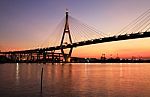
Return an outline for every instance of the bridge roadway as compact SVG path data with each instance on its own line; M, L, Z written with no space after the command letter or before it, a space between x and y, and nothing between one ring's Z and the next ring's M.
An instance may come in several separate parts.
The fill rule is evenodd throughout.
M101 38L88 40L86 41L76 42L71 44L67 44L65 45L52 47L42 48L27 50L17 51L1 52L0 53L1 54L6 54L21 53L36 53L48 51L59 50L62 48L64 49L77 47L88 45L100 43L109 42L124 40L132 39L143 38L150 37L150 32L139 32L137 33L127 34L115 36Z

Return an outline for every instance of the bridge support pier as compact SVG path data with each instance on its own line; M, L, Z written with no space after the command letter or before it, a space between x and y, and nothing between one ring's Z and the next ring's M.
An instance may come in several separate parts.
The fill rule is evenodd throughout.
M69 53L67 55L62 48L61 50L62 54L64 58L64 62L67 63L67 62L71 62L70 58L71 60L71 56L73 48L70 48Z
M61 52L63 56L64 60L64 62L70 62L71 55L72 53L73 47L71 47L68 53L67 55L64 51L64 48L63 47L69 43L67 41L64 41L65 35L68 34L69 40L70 45L71 43L72 45L72 40L69 27L68 16L68 11L66 11L66 19L64 31L62 36L61 45L60 43L61 48Z
M46 60L47 54L44 50L43 55L43 62L46 63L46 62L47 58Z

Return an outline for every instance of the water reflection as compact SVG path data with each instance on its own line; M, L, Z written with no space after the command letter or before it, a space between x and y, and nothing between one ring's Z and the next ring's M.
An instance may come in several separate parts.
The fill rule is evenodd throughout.
M122 65L124 64L120 63L120 78L123 77L123 69Z
M16 85L19 85L19 77L20 79L19 72L19 64L17 62L16 67Z
M40 91L40 78L41 70L42 66L44 68L43 77L43 97L150 97L150 92L149 94L150 88L150 65L148 64L125 64L127 63L119 64L85 64L59 64L55 65L49 64L24 64L18 63L20 64L4 64L0 65L0 96L3 95L2 97L39 97Z

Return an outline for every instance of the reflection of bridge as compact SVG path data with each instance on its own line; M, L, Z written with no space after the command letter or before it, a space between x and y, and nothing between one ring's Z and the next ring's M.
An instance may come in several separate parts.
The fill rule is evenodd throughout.
M135 33L129 33L111 36L108 37L108 36L92 39L84 40L85 41L72 42L72 37L70 31L71 33L69 26L68 17L68 12L66 12L65 25L65 27L63 33L62 39L60 45L61 46L53 46L45 48L41 48L28 50L17 51L1 52L0 53L1 56L4 56L9 59L13 62L68 62L72 61L70 60L73 48L82 46L94 44L108 42L124 40L140 38L150 37L150 30L149 32L150 26L149 28L150 23L149 21L150 19L149 10L143 14L134 21L135 24L132 23L127 26L123 29L122 29L121 33L124 32L130 29L134 29L140 28L134 32L137 32ZM66 43L65 38L68 37L68 41ZM67 54L65 50L65 49L69 49ZM55 52L57 51L61 50L60 51L62 52ZM133 28L128 28L131 26ZM125 30L126 28L127 30Z

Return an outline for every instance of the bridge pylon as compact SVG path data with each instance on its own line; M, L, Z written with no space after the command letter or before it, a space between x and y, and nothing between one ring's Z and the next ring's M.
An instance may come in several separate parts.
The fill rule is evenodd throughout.
M68 10L66 10L66 18L65 25L62 37L60 47L61 45L61 52L63 56L65 62L70 62L71 55L72 53L73 47L69 48L69 50L68 55L64 50L63 45L72 44L72 40L69 27L68 16ZM68 42L64 40L66 39L64 38L68 38Z

